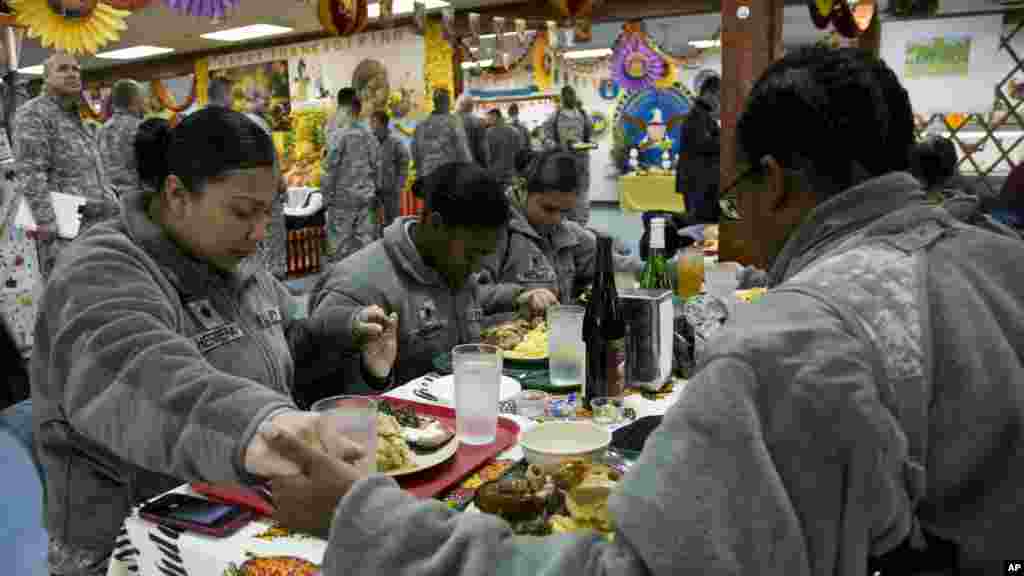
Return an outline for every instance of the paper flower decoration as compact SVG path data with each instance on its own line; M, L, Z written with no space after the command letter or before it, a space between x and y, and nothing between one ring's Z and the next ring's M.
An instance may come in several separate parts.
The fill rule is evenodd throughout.
M227 10L237 5L240 0L164 0L165 4L175 10L186 13L192 16L207 18L223 18L226 14Z
M8 4L15 12L15 17L18 24L27 28L29 37L39 39L42 46L75 55L84 55L93 54L100 48L109 42L118 40L121 31L126 29L125 19L130 12L115 9L104 3L61 0L8 0Z
M650 87L665 76L666 62L640 35L632 34L621 37L615 49L611 63L611 74L618 85L628 91L636 91Z

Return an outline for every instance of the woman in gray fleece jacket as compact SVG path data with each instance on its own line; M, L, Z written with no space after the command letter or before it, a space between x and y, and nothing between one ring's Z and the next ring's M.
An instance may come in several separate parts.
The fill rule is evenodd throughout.
M1024 517L1024 362L1020 353L1024 335L1024 242L961 222L939 207L928 206L918 184L905 170L914 129L910 101L892 70L864 51L815 47L792 52L770 66L754 86L736 131L741 164L747 168L737 189L741 214L762 248L760 266L770 262L767 295L756 304L742 307L710 345L700 367L609 499L616 532L612 541L590 532L541 538L514 535L508 523L490 515L455 512L439 502L418 500L384 476L360 479L352 467L310 450L303 450L305 510L335 509L322 571L326 575L710 575L863 576L867 574L1000 574L1021 552L1020 518ZM291 447L290 435L270 429L267 441ZM792 118L800 118L799 137L780 138L793 132ZM290 491L274 495L291 506Z
M288 290L249 258L264 234L279 181L271 137L241 114L211 107L191 115L171 130L162 119L144 122L135 143L140 175L148 189L125 194L120 218L92 226L63 253L45 289L31 365L36 443L45 473L47 529L51 538L49 562L52 575L104 575L122 523L136 503L186 481L241 483L298 473L294 463L270 448L254 431L266 421L309 438L319 438L321 447L343 458L350 458L351 446L312 414L298 411L292 396L319 374L361 355L366 371L386 375L395 357L394 325L380 309L353 310L341 322L329 313L298 321Z
M484 260L479 278L481 303L486 314L511 311L516 298L526 290L542 290L550 293L543 304L572 303L581 291L592 282L596 267L596 237L593 232L565 217L575 209L577 202L577 185L576 156L559 150L551 150L541 153L523 151L517 159L517 167L522 177L508 188L511 210L509 225L500 235L495 253ZM617 251L614 255L616 269L639 274L644 264L638 257L621 255Z

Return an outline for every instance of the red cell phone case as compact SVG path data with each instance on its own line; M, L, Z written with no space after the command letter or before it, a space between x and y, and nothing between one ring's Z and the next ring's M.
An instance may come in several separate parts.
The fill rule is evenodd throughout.
M232 534L253 520L255 513L243 507L239 507L239 515L223 524L216 526L208 526L174 518L170 518L162 515L147 511L146 508L165 498L161 498L144 506L139 512L140 517L151 522L186 531L198 533L213 537L222 538Z

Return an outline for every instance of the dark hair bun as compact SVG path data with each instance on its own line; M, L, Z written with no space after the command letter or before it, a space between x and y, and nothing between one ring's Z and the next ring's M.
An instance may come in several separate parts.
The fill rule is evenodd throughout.
M161 118L152 118L142 122L136 135L134 144L135 150L136 168L142 182L150 185L158 190L169 173L167 155L172 135L172 130L168 121Z

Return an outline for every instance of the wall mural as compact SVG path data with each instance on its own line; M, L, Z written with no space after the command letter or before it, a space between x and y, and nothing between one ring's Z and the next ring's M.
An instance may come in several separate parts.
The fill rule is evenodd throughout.
M288 61L280 61L266 62L219 70L210 73L210 78L224 78L231 82L233 90L232 96L234 109L255 114L263 118L275 133L291 131L291 103L288 78L289 66Z

